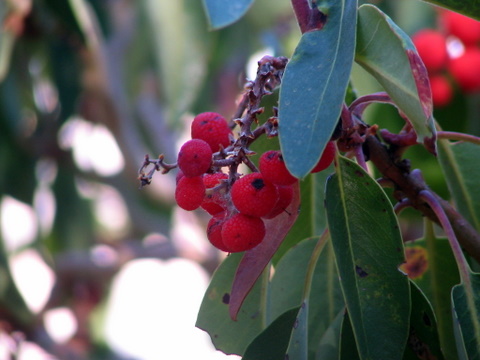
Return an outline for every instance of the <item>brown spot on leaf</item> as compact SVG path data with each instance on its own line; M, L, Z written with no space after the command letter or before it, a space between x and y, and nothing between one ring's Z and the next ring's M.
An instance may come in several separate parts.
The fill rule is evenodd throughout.
M222 301L223 303L228 305L230 301L230 295L229 293L225 293L222 298Z
M357 264L355 267L356 272L359 277L363 278L369 275L368 274L368 273L359 266Z
M425 248L418 246L410 247L405 249L406 263L401 266L401 270L405 272L411 279L415 279L421 277L427 271L429 263L428 262L428 254Z

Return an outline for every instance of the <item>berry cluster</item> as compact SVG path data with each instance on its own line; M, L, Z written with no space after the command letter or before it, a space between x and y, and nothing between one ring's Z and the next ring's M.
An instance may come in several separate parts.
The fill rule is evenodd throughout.
M465 94L476 92L480 90L480 22L451 11L439 10L438 25L436 29L424 29L417 32L412 39L429 73L434 105L440 107L448 105L452 100L454 92L454 86L459 88Z
M201 208L212 216L207 226L207 238L217 248L226 252L237 252L249 250L258 245L264 238L266 233L265 220L274 218L283 213L292 201L294 191L293 187L298 181L287 169L280 151L272 150L263 153L259 160L259 168L249 161L247 156L239 157L238 152L246 153L244 147L237 147L239 140L234 138L226 120L218 113L209 112L196 115L191 125L191 139L184 143L178 154L177 164L179 169L175 197L177 204L182 208L189 211ZM331 141L326 148L322 157L312 172L318 172L328 167L333 160L335 153L335 144ZM244 175L238 174L239 158L251 168L252 172ZM224 168L228 168L228 172L223 172Z

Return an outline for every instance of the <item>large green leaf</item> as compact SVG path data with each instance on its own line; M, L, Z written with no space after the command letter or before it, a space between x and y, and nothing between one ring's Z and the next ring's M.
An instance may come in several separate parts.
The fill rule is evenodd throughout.
M228 354L243 354L245 350L250 343L263 329L263 311L260 307L261 289L262 285L260 281L254 286L243 304L242 309L239 313L236 321L231 320L228 308L232 283L234 275L243 254L241 253L236 253L230 255L220 266L216 271L204 296L198 315L196 326L199 328L208 332L215 347Z
M358 63L374 76L384 88L401 112L405 114L415 129L418 142L424 143L429 151L435 152L435 128L432 113L432 104L431 95L427 72L411 40L389 17L373 5L364 5L359 8L358 17L356 54L355 59Z
M285 312L272 322L259 336L254 339L245 352L245 353L241 360L275 360L284 359L290 337L299 309L296 307Z
M357 0L329 0L321 2L326 6L321 8L327 15L327 21L322 30L312 31L304 33L291 59L286 68L280 91L279 106L279 134L282 151L288 168L296 177L303 178L315 166L338 121L344 99L353 61L355 42L355 27L357 15Z
M203 0L204 7L212 29L218 29L229 25L240 19L247 11L255 0L231 0L227 1L221 0Z
M411 296L412 308L410 320L410 331L408 343L405 353L404 360L416 360L420 358L442 360L444 357L441 350L436 320L432 307L425 295L414 282L410 282L411 290ZM448 360L453 360L449 356Z
M452 143L447 140L441 140L438 144L440 165L444 173L450 191L452 195L458 210L476 229L480 231L480 188L477 181L480 177L480 158L478 155L480 151L480 146L471 143L463 142Z
M470 272L468 278L463 280L461 284L454 287L452 291L452 299L454 319L454 327L458 353L460 359L480 360L480 274Z
M423 1L443 7L463 14L480 20L480 2L477 0L423 0Z
M456 359L457 355L455 344L453 340L453 327L450 296L452 288L460 282L456 264L448 239L444 238L437 238L434 233L432 223L427 222L425 234L424 238L406 244L407 263L402 266L403 270L408 273L410 278L421 288L433 306L437 321L440 340L442 349L446 358L450 360Z
M352 161L340 156L337 160L337 172L327 181L326 196L327 217L343 292L355 336L359 354L362 359L401 359L408 338L410 310L410 291L408 278L398 270L398 266L404 261L403 246L398 224L391 203L381 187L362 168Z

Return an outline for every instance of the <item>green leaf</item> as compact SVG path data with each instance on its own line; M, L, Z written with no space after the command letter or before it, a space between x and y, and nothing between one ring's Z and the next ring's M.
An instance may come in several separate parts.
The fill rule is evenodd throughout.
M412 281L410 282L412 309L410 319L410 332L408 344L405 354L404 360L410 359L414 360L423 358L440 360L444 359L440 346L435 315L429 301L417 285ZM450 360L453 358L447 358Z
M248 10L253 3L254 0L231 0L227 1L221 0L203 0L204 7L212 29L218 29L229 25L235 22L241 18Z
M244 303L236 321L231 320L229 313L228 306L233 278L236 270L243 254L239 253L235 253L226 258L215 272L208 288L204 296L198 315L196 326L204 331L208 332L216 348L228 354L237 354L242 355L248 346L263 329L262 321L263 311L260 306L261 290L261 282L258 282L250 292Z
M449 9L480 20L480 2L477 0L423 0L423 1Z
M339 311L344 305L335 265L331 243L327 241L316 263L310 291L309 303L316 305L309 308L308 330L309 353L315 353L321 338ZM275 318L288 309L300 306L302 302L308 265L318 239L314 237L303 241L291 248L276 266L274 275L270 284L269 293L268 318Z
M299 309L298 307L288 310L277 318L259 335L254 339L245 352L245 353L241 360L273 360L284 359L290 337Z
M452 143L447 140L440 140L438 144L440 164L446 178L447 184L455 202L456 206L459 211L476 229L480 231L480 188L477 181L480 177L480 158L478 155L480 151L480 146L466 142L460 142Z
M438 330L442 349L444 354L447 359L456 359L457 355L454 338L450 296L452 288L460 282L456 262L447 238L437 238L434 233L432 224L427 219L427 224L424 238L406 244L406 252L407 262L402 266L402 270L409 274L409 276L422 290L433 306L438 326Z
M404 113L415 129L418 143L424 143L429 151L435 152L435 128L432 113L432 103L427 71L421 61L411 40L389 17L373 5L364 5L359 8L358 17L356 54L355 61L373 75L384 88L401 112Z
M348 312L344 315L341 329L340 348L340 355L339 360L355 360L359 359L359 356L356 345L352 326Z
M338 360L340 352L340 342L341 330L343 321L345 314L344 308L337 315L331 323L323 335L319 343L318 349L316 352L315 360Z
M294 323L293 328L287 350L285 355L285 359L295 360L308 359L308 322L309 304L308 300L305 300L298 311L297 316Z
M318 161L327 142L329 141L340 115L352 67L355 42L355 27L357 15L357 1L351 0L330 0L324 1L328 20L322 30L304 33L285 71L279 97L279 134L281 147L285 161L291 173L300 178L306 176Z
M359 354L362 359L401 359L408 336L410 308L410 289L407 277L398 270L398 266L404 261L403 244L396 217L391 204L382 188L358 164L339 156L337 163L337 173L331 177L327 183L326 194L327 217L343 292L355 336ZM391 341L385 342L385 337Z
M452 301L453 307L452 311L454 315L454 327L458 353L460 359L476 360L480 359L480 274L470 272L467 279L463 279L462 283L454 287L452 291Z

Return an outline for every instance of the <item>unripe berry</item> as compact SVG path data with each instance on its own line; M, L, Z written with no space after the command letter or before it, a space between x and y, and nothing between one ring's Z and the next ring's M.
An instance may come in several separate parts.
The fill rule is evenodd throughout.
M205 186L203 180L201 176L195 177L189 177L183 176L178 182L176 187L175 194L175 199L179 207L183 208L182 209L190 211L199 208L204 199L205 193Z
M223 193L219 191L214 192L206 195L201 205L202 208L210 214L214 215L221 212L225 210L227 205L227 201ZM218 172L219 173L208 174L204 174L203 179L204 183L207 189L213 188L221 184L222 180L228 180L228 175L224 173Z
M222 238L222 228L225 221L225 212L222 212L211 218L207 226L207 237L211 244L218 249L229 253L229 249L225 245Z
M440 70L446 66L448 59L448 54L446 44L446 39L444 35L437 31L432 29L424 29L416 33L412 38L412 40L419 54L423 61L425 66L429 72L435 72Z
M248 174L239 179L233 184L230 192L232 201L238 211L246 215L261 217L269 213L273 208L278 198L277 190L275 186L264 178L261 173L256 172Z
M259 168L261 172L265 179L276 185L291 185L297 181L298 179L293 176L288 170L286 166L282 155L280 151L271 150L266 152L260 157L259 162Z
M231 252L239 252L249 250L255 247L264 239L266 231L263 220L257 217L252 217L239 213L226 220L222 227L221 234L222 240L226 248Z
M293 200L293 189L291 185L289 186L277 186L278 195L278 199L272 210L266 215L262 217L265 219L271 219L283 213Z
M449 69L452 75L458 83L462 90L467 93L471 93L480 90L480 49L471 47L473 48L467 48L463 54L459 57L451 60L449 65Z
M480 22L468 17L452 11L442 11L440 14L440 20L446 31L450 34L455 36L461 40L466 46L477 44L480 40Z
M326 145L326 146L319 161L316 166L312 169L311 173L316 173L324 170L328 167L329 167L333 160L335 156L335 150L336 152L335 144L333 141L329 141Z
M183 144L183 145L180 149L178 156L178 166L186 177L194 177L202 175L210 168L212 160L212 152L209 145L205 141L198 139L192 139Z
M430 82L432 93L432 98L434 106L442 107L448 105L451 101L453 97L453 91L452 87L450 83L446 77L442 75L435 75L430 78Z
M230 143L230 135L232 132L227 123L224 117L217 113L213 112L205 112L197 115L194 119L191 125L191 137L194 139L200 139L206 141L210 146L213 153L219 151L221 144L225 149Z

